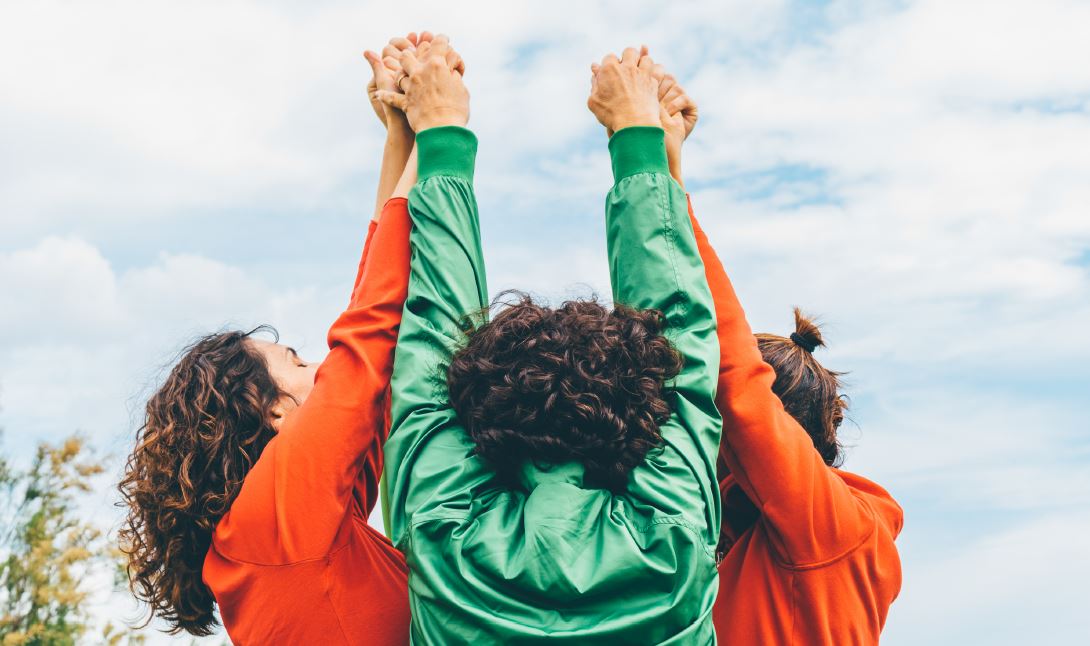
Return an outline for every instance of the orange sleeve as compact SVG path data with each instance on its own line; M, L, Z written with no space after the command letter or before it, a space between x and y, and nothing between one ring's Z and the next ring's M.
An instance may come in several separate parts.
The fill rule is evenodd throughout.
M304 404L287 417L279 434L270 442L246 478L242 490L216 531L217 550L232 557L262 564L281 564L323 557L328 553L344 520L356 504L366 517L377 500L377 483L381 470L388 388L392 369L393 356L408 285L410 220L405 198L388 200L361 262L364 266L349 305L332 326L328 335L330 351L317 372L314 387Z
M362 517L367 518L379 499L378 482L383 469L381 448L389 434L390 424L390 393L388 380L382 395L383 401L383 421L377 430L375 446L369 450L368 455L374 454L378 459L373 469L364 468L359 470L353 488L353 503ZM350 304L355 301L370 257L371 244L380 219L389 212L394 217L409 218L407 210L407 198L390 198L384 206L380 216L370 221L364 247L353 287ZM406 285L409 278L406 272Z
M776 372L764 361L740 303L721 262L695 218L690 201L690 216L715 306L721 357L716 403L723 417L724 428L719 457L760 512L786 565L813 566L834 559L855 548L874 528L874 516L868 508L821 458L807 433L785 409L772 389Z
M361 257L354 282L350 299L350 304L355 298L356 292L360 285L365 269L371 246L372 239L377 228L378 219L372 219L369 224Z

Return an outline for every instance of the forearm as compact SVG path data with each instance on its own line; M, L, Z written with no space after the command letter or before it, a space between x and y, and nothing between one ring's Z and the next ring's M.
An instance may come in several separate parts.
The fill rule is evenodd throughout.
M408 159L405 165L404 170L393 192L392 198L407 198L411 190L418 180L418 151L415 142Z
M808 439L800 428L796 430L802 437L779 437L787 429L779 423L786 414L771 388L776 376L771 367L764 362L739 300L721 261L698 222L690 204L689 210L696 241L705 269L714 304L720 350L718 385L716 403L724 418L724 432L719 456L758 505L765 497L774 497L780 489L795 488L786 484L797 475L792 463L798 456L789 454L785 447L795 448L799 439ZM774 474L767 483L763 475L768 470Z
M370 249L377 226L378 219L372 219L369 224L361 257L357 269L357 273L353 283L350 301L354 300L356 294L366 269L367 261L370 256Z
M465 315L480 311L486 304L486 288L476 203L471 184L476 141L471 132L460 128L438 128L423 131L418 135L419 181L410 193L409 208L412 219L410 281L403 322L400 329L392 383L392 430L385 448L387 481L390 488L391 537L396 543L403 534L410 517L433 502L469 490L464 471L458 466L471 457L473 446L463 441L465 432L453 427L458 423L446 392L445 375L454 348L463 340L462 320Z
M330 352L317 373L314 387L306 401L288 418L276 440L276 452L262 457L272 488L273 503L258 505L271 520L288 557L312 558L325 553L341 524L354 489L360 492L359 503L365 512L373 507L376 478L381 470L385 391L390 381L394 350L406 296L410 264L409 251L410 222L404 199L389 202L372 238L372 252L382 261L369 263L352 302L328 331Z
M666 147L670 176L681 186L682 190L686 190L682 177L681 165L682 151L682 142L675 140L675 138L667 136L666 141Z
M395 191L401 178L406 170L414 145L414 135L403 112L395 109L387 109L387 135L385 141L375 202L374 218L378 219L381 215L383 206L390 197L395 196Z
M858 503L841 480L824 463L816 451L808 434L784 408L772 389L776 374L763 358L723 265L697 221L690 205L690 215L715 306L720 347L720 371L716 404L723 416L724 427L720 457L747 495L758 507L771 529L779 534L784 559L794 564L815 562L857 539L863 520Z
M614 302L639 309L657 309L666 319L665 334L682 358L683 368L669 386L678 395L673 417L661 430L669 449L636 470L632 492L658 508L669 508L661 499L661 491L672 491L684 516L699 527L707 527L710 537L719 534L718 493L715 478L715 462L722 424L714 404L715 384L719 356L711 297L688 218L684 194L669 176L661 129L642 128L618 131L610 143L616 183L607 200L607 235Z
M707 328L713 335L692 346L694 365L706 363L708 350L713 351L711 375L713 383L718 359L711 297L688 215L685 194L668 177L668 167L661 128L632 128L616 133L610 143L616 183L607 200L607 237L614 302L641 309L656 308L666 317L670 334L689 340ZM715 392L712 385L706 391Z

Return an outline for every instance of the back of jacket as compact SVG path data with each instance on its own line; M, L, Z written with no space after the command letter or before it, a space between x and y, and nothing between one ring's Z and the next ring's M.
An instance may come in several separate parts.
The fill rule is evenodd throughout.
M780 555L776 532L760 519L737 535L726 521L725 530L733 542L719 566L721 589L713 612L719 643L732 644L822 646L872 646L877 644L890 607L900 591L902 578L900 560L894 541L901 528L902 511L890 495L877 485L857 475L836 471L867 511L868 521L860 526L862 539L841 554L830 555L824 562L792 564ZM736 483L730 478L724 482L726 499L739 501L736 505L743 506ZM728 503L724 510L725 517L750 515Z
M413 642L428 644L608 643L613 644L708 644L714 641L711 611L717 589L714 553L719 534L720 504L714 469L722 423L714 402L719 352L711 298L688 217L684 193L669 176L662 129L637 127L618 131L609 142L616 182L606 201L607 238L614 302L637 308L661 310L667 322L667 336L684 359L684 368L669 386L676 395L674 415L660 430L665 442L631 473L628 489L618 494L584 486L581 464L525 466L522 487L501 487L474 448L450 404L444 376L454 349L464 340L460 320L487 305L475 199L471 184L475 138L462 128L436 128L418 133L420 180L408 200L413 221L410 286L394 364L391 437L385 448L391 507L391 537L408 559Z

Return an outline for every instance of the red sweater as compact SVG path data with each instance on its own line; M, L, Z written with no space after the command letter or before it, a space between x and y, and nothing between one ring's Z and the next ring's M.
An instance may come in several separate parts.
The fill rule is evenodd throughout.
M719 457L730 473L719 483L724 503L722 532L727 551L719 566L720 588L713 614L719 643L756 646L801 645L847 646L877 643L889 608L901 587L901 567L894 540L902 528L903 511L885 490L865 478L826 466L806 432L785 410L772 388L776 373L763 360L744 313L721 262L689 209L716 309L721 355L717 404L725 421Z
M224 626L236 644L407 644L410 620L407 596L407 570L403 555L366 522L376 501L385 432L386 399L392 367L394 350L408 285L410 220L404 198L387 201L377 225L371 224L350 304L329 330L329 354L319 368L311 394L302 406L285 419L280 433L270 441L244 481L241 492L218 524L203 569L204 581L214 593Z

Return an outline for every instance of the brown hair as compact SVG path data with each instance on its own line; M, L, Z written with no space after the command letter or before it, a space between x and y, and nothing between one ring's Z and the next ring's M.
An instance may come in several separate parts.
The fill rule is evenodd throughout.
M803 315L799 308L794 308L795 331L787 338L770 334L757 334L758 345L764 359L776 372L773 390L783 403L785 409L807 432L825 463L831 466L839 466L843 461L842 446L838 440L837 431L844 418L848 403L847 398L838 392L841 386L840 376L844 374L825 369L812 354L816 348L825 346L819 327L813 320Z
M643 460L649 450L663 442L658 427L669 419L673 406L664 383L679 374L682 358L662 334L665 318L656 310L641 311L619 305L610 310L592 299L567 301L555 309L535 304L528 295L516 293L519 300L489 321L471 330L467 344L453 356L447 377L451 401L481 457L494 468L501 480L513 485L523 464L528 460L556 463L573 460L584 464L586 483L619 492L627 486L628 473Z
M249 337L258 332L276 332L263 325L249 332L231 331L204 336L186 348L161 387L147 402L145 415L119 487L128 514L119 533L121 548L128 558L127 569L134 596L149 604L152 612L171 624L171 634L184 630L196 636L210 635L217 623L213 610L214 597L202 580L203 563L217 522L227 512L248 472L275 433L270 423L271 411L283 394L271 375L262 356L250 347Z

